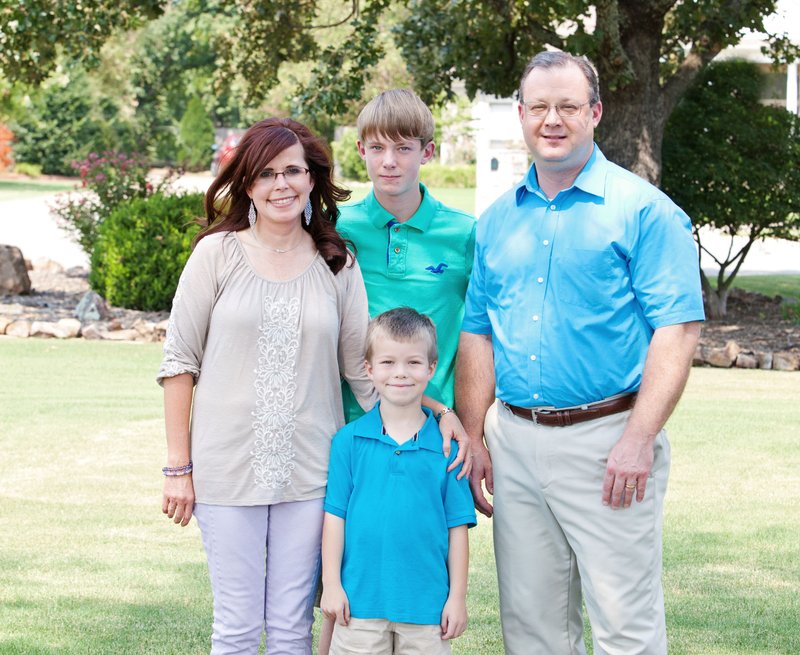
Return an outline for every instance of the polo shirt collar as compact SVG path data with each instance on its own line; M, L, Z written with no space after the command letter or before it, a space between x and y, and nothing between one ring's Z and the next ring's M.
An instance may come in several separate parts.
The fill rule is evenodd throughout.
M605 194L605 190L608 161L595 143L592 152L586 163L579 173L571 188L577 188L589 194L603 198ZM546 198L540 186L536 174L534 161L527 174L518 184L515 189L516 202L518 206L526 192L533 193L541 197Z
M438 424L429 408L421 407L426 416L426 421L419 430L417 441L409 440L399 446L400 449L423 449L436 452L442 452L442 439ZM374 408L355 421L354 428L354 436L376 440L398 448L397 444L389 435L383 434L383 426L379 410L380 400Z
M412 217L403 224L424 233L428 230L438 207L438 203L429 192L424 184L420 183L419 186L422 197L420 205ZM384 228L391 222L397 219L377 201L373 188L365 198L366 209L372 223L378 230Z

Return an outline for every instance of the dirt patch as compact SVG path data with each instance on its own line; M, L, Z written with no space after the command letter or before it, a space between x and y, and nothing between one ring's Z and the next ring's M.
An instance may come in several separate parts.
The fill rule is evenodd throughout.
M791 305L779 296L771 297L756 293L751 293L738 289L732 289L728 301L728 311L725 319L717 321L706 321L703 325L701 337L701 345L720 347L730 340L734 340L745 351L779 351L800 352L800 322L787 319L783 317ZM798 305L792 305L797 312Z

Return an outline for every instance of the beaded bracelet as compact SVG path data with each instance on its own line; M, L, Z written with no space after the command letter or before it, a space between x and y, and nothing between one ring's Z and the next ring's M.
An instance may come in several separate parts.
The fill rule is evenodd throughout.
M162 467L162 473L166 476L182 476L187 475L192 472L193 468L193 462L190 460L188 464L183 466L177 467Z

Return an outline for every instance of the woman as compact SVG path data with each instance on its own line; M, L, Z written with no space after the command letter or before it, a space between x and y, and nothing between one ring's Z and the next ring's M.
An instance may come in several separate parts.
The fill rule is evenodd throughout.
M332 182L332 166L327 147L303 125L290 119L269 119L253 125L243 137L231 161L213 182L206 195L207 228L200 233L176 291L159 379L164 388L168 456L162 510L177 523L185 526L195 512L208 559L214 600L212 654L256 653L265 628L268 654L310 654L314 595L319 571L321 531L330 439L343 422L340 376L345 377L366 410L375 402L374 391L364 372L363 349L368 319L366 295L359 268L335 229L336 203L349 195Z

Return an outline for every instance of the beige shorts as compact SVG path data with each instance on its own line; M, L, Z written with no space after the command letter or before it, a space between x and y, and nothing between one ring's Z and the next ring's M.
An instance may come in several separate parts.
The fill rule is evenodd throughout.
M335 625L330 651L330 655L451 655L450 641L441 639L441 627L437 625L423 625L392 622L382 619L363 619L351 618L348 626Z

